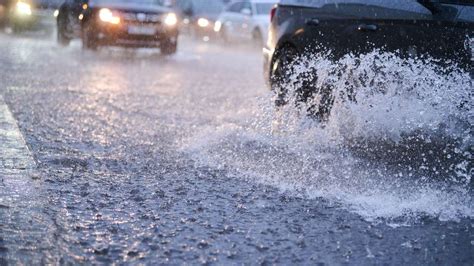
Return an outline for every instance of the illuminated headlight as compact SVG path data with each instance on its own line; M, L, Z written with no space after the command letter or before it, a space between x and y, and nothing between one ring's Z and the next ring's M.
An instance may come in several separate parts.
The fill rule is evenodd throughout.
M60 10L56 9L53 14L54 17L58 17L59 13L59 11Z
M113 24L119 24L120 22L120 17L114 15L110 9L106 8L102 8L99 12L99 17L101 21Z
M27 3L19 1L16 5L16 11L20 14L24 15L28 15L28 16L32 14L31 6Z
M210 23L208 19L204 18L199 18L197 22L198 26L203 28L208 27Z
M219 32L220 31L222 26L222 22L220 21L216 21L214 25L214 30L215 32Z
M177 15L174 13L168 13L165 18L164 21L165 24L169 26L173 26L177 24L178 20Z

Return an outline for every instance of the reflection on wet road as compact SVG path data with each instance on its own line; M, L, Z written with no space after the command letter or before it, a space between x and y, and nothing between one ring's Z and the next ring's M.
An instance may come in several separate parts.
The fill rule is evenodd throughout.
M427 201L417 201L421 191L410 192L406 198L395 190L390 196L383 188L388 182L373 183L360 181L366 175L374 176L377 163L358 159L327 145L319 147L318 152L307 152L314 147L314 138L305 143L302 134L295 138L288 132L272 135L272 130L261 125L272 119L263 114L271 101L262 79L260 51L245 47L230 48L183 39L178 55L164 58L152 50L103 49L97 52L82 52L78 43L62 50L50 39L35 39L25 36L0 35L0 92L16 120L37 165L35 173L2 174L0 210L0 262L49 263L107 263L116 262L139 263L257 263L340 264L346 262L360 264L473 264L472 193L453 193L434 189L427 191ZM375 184L380 191L355 197L347 191L349 187L365 186ZM9 180L21 180L29 190L15 200ZM300 192L302 185L311 185L314 191L327 191L310 196ZM333 172L348 178L334 182ZM433 203L442 203L442 207L431 209ZM358 209L348 201L360 202ZM338 188L344 196L337 199ZM393 200L388 205L379 202Z

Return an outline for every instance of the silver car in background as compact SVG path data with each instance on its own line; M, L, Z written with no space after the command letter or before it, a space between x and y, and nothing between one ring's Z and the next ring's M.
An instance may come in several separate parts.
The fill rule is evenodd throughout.
M226 41L252 41L259 46L263 46L267 39L269 23L270 23L270 11L277 1L275 0L242 0L240 1L235 1L228 5L224 11L219 17L214 26L214 31L218 33L221 38Z

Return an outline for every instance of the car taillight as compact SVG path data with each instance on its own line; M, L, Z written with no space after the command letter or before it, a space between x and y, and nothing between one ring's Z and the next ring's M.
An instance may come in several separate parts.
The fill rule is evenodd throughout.
M274 17L276 13L276 11L278 7L278 6L276 3L272 8L270 12L270 22L272 22Z

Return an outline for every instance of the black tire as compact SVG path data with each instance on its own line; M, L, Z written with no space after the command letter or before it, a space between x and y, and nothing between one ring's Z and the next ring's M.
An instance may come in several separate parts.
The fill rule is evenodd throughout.
M177 41L167 40L163 42L160 48L161 54L166 55L172 55L176 53L177 51Z
M82 31L82 46L84 50L94 50L94 51L98 49L98 45L97 40L93 33L93 31L90 26L85 26Z
M306 113L311 117L320 121L324 121L328 118L334 102L333 93L333 89L330 85L320 88L315 86L317 79L317 77L311 73L306 73L297 77L296 83L301 84L302 85L294 90L295 103L305 103ZM294 73L293 68L299 56L298 51L293 47L288 45L280 48L277 52L272 64L272 70L270 80L271 88L277 95L275 102L276 106L282 106L288 104L288 90L287 86L293 86L290 83L290 76ZM319 96L319 103L315 103L311 102L316 96Z
M71 41L72 40L65 36L64 37L64 33L58 30L57 33L57 41L59 45L65 47L69 46L69 45Z
M56 29L57 37L57 41L59 45L63 46L67 46L70 44L71 38L68 37L66 32L66 28L67 22L63 16L59 16L57 19L57 31Z
M25 27L22 25L21 25L17 22L13 22L10 24L11 30L12 28L13 33L18 34L23 33L25 31Z
M259 29L255 29L252 33L252 39L255 46L259 47L263 47L264 45L263 35Z
M270 81L271 89L277 94L277 98L275 103L277 106L281 106L287 104L286 93L287 95L287 87L292 71L292 67L298 55L297 50L291 46L282 46L279 50L275 52L275 56L273 61L271 65Z
M58 24L57 33L57 40L58 44L65 47L70 45L71 39L65 34L64 29L62 29Z

